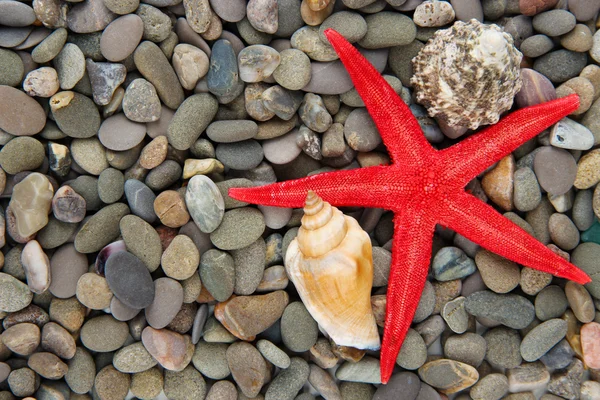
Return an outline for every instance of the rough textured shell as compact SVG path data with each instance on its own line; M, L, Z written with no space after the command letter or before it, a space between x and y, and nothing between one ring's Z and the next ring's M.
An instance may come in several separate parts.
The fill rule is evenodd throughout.
M306 203L305 212L297 238L290 245L286 253L285 263L287 274L294 284L309 312L336 344L363 349L379 349L380 339L370 303L370 295L373 277L372 246L369 237L360 227L356 220L343 214L336 208L325 202L313 193L309 192Z
M512 37L495 24L485 25L473 19L467 23L458 21L451 28L437 31L434 36L412 61L414 72L411 82L415 90L417 101L427 107L430 116L439 118L452 127L467 127L474 130L480 125L497 123L501 114L512 106L514 96L521 89L520 66L522 55L513 45Z

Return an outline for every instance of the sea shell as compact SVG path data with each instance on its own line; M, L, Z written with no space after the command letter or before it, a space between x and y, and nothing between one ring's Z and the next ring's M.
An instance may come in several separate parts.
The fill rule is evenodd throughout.
M287 274L294 284L310 314L337 345L376 350L380 347L380 340L374 316L371 308L370 299L373 277L372 247L368 234L361 229L358 222L323 200L310 190L306 199L302 221L297 238L292 241L286 252L285 263Z
M495 24L485 25L472 18L468 23L458 21L450 28L437 31L433 37L412 61L414 72L411 82L415 90L417 101L427 107L429 115L443 121L450 127L466 127L474 130L481 125L496 123L502 113L512 106L514 98L522 86L519 67L523 55L514 47L512 37Z

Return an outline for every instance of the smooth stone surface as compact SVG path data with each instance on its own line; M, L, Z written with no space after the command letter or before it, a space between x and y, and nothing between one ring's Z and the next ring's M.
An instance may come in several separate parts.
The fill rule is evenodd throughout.
M529 362L536 361L550 350L550 349L564 338L567 332L567 322L561 319L552 319L547 321L546 321L532 329L523 339L521 343L521 354L524 360Z
M483 317L488 318L514 329L522 329L528 326L533 320L535 315L533 305L524 297L514 294L497 294L490 291L481 291L472 294L466 298L465 307L468 313L477 317Z
M265 227L263 215L259 210L247 207L229 210L224 214L222 222L217 229L210 234L210 239L215 246L223 250L237 250L248 246L258 239L264 231Z
M129 329L127 323L118 321L109 315L103 315L89 320L84 324L81 330L80 337L82 344L89 350L97 352L111 352L120 348L125 342L129 333Z
M108 258L105 268L105 275L109 286L117 298L127 306L136 309L141 309L147 307L153 302L155 295L155 289L149 271L141 260L129 252L122 251L113 254Z
M248 343L242 342L237 342L228 347L226 354L227 362L233 378L244 394L249 397L255 397L261 389L264 382L266 370L266 365L265 361L255 347Z
M85 58L83 53L77 45L72 43L67 43L53 60L53 64L57 72L61 89L66 90L74 88L77 83L83 78L86 68Z
M50 100L51 111L55 121L61 131L69 137L82 139L86 138L90 138L97 134L101 121L97 107L92 100L88 97L78 93L70 91L56 93Z
M161 260L162 268L166 275L174 279L183 280L190 278L196 271L200 262L200 254L194 242L188 236L182 235L177 235L172 240L163 254Z
M131 209L132 213L138 216L149 223L153 223L156 219L156 215L154 211L154 202L156 197L152 190L143 183L134 179L128 179L125 183L124 190L127 201Z
M419 375L423 381L446 394L451 394L472 386L479 379L479 375L476 369L469 365L452 360L446 359L441 359L429 362L419 368Z
M87 258L84 254L77 252L73 244L65 244L55 251L50 260L51 274L52 280L49 289L54 297L66 299L75 295L77 286L77 281L83 274L87 272L88 267Z
M152 303L145 309L145 316L147 321L150 326L156 329L161 329L167 327L175 317L181 308L183 301L183 289L180 283L173 279L164 277L154 281L154 289L155 295Z
M90 0L74 6L69 12L67 16L67 21L69 29L77 33L89 33L103 30L116 17L104 4L103 0Z
M120 220L120 231L128 251L139 258L143 262L150 272L154 271L159 267L162 254L162 249L159 235L153 227L141 218L133 215L127 215Z
M0 129L10 134L20 136L22 135L27 136L33 135L39 132L44 128L45 122L45 113L42 107L36 101L26 94L21 91L9 86L0 85L0 108L5 111L0 114Z
M195 175L189 180L185 197L186 205L191 217L202 232L209 233L213 232L220 225L224 215L225 206L223 198L218 188L211 179L203 175Z
M199 341L196 346L196 350L192 359L195 368L208 378L218 380L225 378L231 374L227 361L226 353L229 345L224 343L210 343L203 341Z
M234 260L228 253L214 249L210 249L201 256L200 263L200 267L199 272L203 285L217 301L225 301L233 294L235 282L235 271Z
M91 217L81 228L75 237L74 243L76 250L82 253L92 253L100 250L119 235L119 222L121 218L129 213L129 207L122 203L114 203L103 208Z
M176 112L168 127L167 135L169 142L175 149L182 150L188 150L210 123L216 114L218 107L218 102L212 95L205 93L190 96L183 102Z
M144 138L146 134L146 129L145 125L129 120L125 114L116 114L104 120L101 125L98 132L98 137L100 141L106 148L117 151L123 151L131 149L138 145ZM127 136L122 133L127 131Z
M110 23L103 31L100 42L100 48L103 56L109 61L115 62L122 61L132 54L142 38L144 28L142 19L138 16L134 14L128 14L118 18Z
M302 352L307 351L316 343L318 335L318 324L312 317L302 302L293 302L288 305L284 311L281 320L281 332L282 340L286 347L292 351L297 352Z
M165 329L157 330L149 326L142 331L142 341L144 346L153 357L158 361L161 366L170 371L183 371L190 362L194 351L194 347L191 343L189 336L170 331Z
M151 83L144 79L139 78L130 83L127 88L122 102L123 110L127 118L133 121L144 123L157 121L160 117L161 113L161 103L155 88Z
M371 383L376 384L381 383L380 368L379 360L368 356L366 356L356 363L346 361L337 369L335 377L343 381L358 382Z
M136 343L126 346L116 352L113 358L113 364L115 368L121 372L133 374L145 371L153 367L157 364L157 361L150 355L141 342L136 342Z
M270 384L265 394L265 400L288 399L292 399L302 387L308 378L310 373L310 368L307 362L298 357L292 357L291 360L290 367L284 370L277 375Z

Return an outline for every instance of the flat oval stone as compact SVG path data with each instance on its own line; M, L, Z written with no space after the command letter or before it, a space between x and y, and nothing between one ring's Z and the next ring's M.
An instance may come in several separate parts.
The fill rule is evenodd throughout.
M252 45L247 47L246 47L239 53L238 57L239 71L240 79L245 82L259 82L270 76L277 67L279 65L280 59L279 53L271 47L263 45Z
M131 82L127 88L122 102L123 110L128 119L138 122L153 122L159 120L161 113L161 104L155 88L151 83L144 79L139 78Z
M244 394L249 397L255 397L260 391L264 382L266 369L266 365L265 361L257 349L251 344L243 342L237 342L228 347L226 355L228 364L234 380L238 385Z
M32 302L33 294L29 289L27 285L10 275L5 273L0 272L0 310L6 312L16 312L28 306Z
M497 294L487 290L473 293L465 300L465 307L468 313L477 317L485 317L505 325L514 329L522 329L528 326L533 320L535 316L534 308L530 301L523 297L515 294Z
M581 244L573 251L571 258L572 263L580 268L590 276L593 278L591 282L585 285L585 287L591 295L600 300L600 280L597 278L600 273L600 266L597 261L600 256L600 244L590 242Z
M90 0L76 5L70 10L67 17L67 21L69 29L77 33L88 33L101 31L111 22L116 18L116 15L109 10L104 4L103 0Z
M530 362L536 361L545 354L553 347L564 338L567 332L567 323L564 319L555 318L544 322L532 329L523 339L520 346L521 354L524 360Z
M90 138L96 135L100 126L101 119L97 107L91 99L81 94L70 91L56 93L50 100L50 106L53 117L60 130L68 136L74 138Z
M131 149L138 145L144 138L146 134L146 128L144 124L131 121L123 114L116 114L104 120L98 131L98 137L100 141L106 148L117 151L122 151ZM127 131L127 134L122 134Z
M87 272L88 268L87 258L84 254L77 252L73 244L69 243L62 246L55 251L50 260L51 274L52 280L49 289L54 297L66 299L76 295L77 283L80 277Z
M119 234L119 221L125 215L129 214L129 207L122 203L114 203L103 208L91 217L80 229L75 238L74 242L76 250L82 253L92 253L100 250L116 238Z
M255 291L263 278L265 266L267 247L264 239L260 238L247 247L237 250L232 250L230 253L233 258L235 266L235 283L234 292L238 295L250 295Z
M210 239L215 246L223 250L234 250L243 248L248 246L258 239L264 231L265 227L264 218L261 212L253 208L245 207L228 211L224 214L222 222L217 229L210 234Z
M596 322L591 322L582 326L581 331L581 339L584 361L589 368L597 369L600 368L600 324Z
M25 93L10 86L0 85L0 107L3 111L0 115L0 129L12 135L21 136L28 136L33 135L41 131L44 127L46 122L44 110L39 103Z
M565 150L555 148L547 146L536 153L534 161L534 171L541 187L549 193L556 195L560 195L566 193L574 184L577 174L577 165L572 155Z
M110 312L113 316L117 320L126 322L131 320L139 314L140 310L131 308L122 303L117 297L113 296L111 300L110 308Z
M587 150L594 146L594 137L591 131L583 125L580 124L568 118L564 118L554 125L551 130L550 137L550 142L552 146L566 149L579 150Z
M219 143L228 143L241 141L253 138L258 134L258 125L253 120L225 120L223 121L216 121L211 123L206 129L207 136L212 140Z
M111 352L116 350L123 346L129 334L129 329L127 323L119 321L109 315L103 315L89 320L83 325L80 334L80 338L83 345L89 350L97 352Z
M129 252L122 251L113 254L108 258L105 268L105 274L109 287L117 298L127 306L136 309L142 309L152 304L155 296L155 288L149 270L141 260Z
M143 30L143 20L137 15L133 14L129 14L118 18L109 24L103 31L100 42L100 48L103 56L109 61L117 62L125 59L132 54L142 38Z
M18 2L7 1L0 4L0 25L15 27L24 27L33 24L36 19L36 16L33 9L29 5Z
M210 3L212 9L219 17L225 21L230 22L237 22L241 20L245 17L246 13L246 1L242 0L221 1L219 0L211 0Z
M146 266L151 273L159 267L162 254L162 248L159 235L151 225L138 216L132 215L127 215L120 220L120 231L128 251L139 258Z
M199 272L203 285L217 301L225 301L233 294L235 274L235 268L233 259L228 253L214 249L210 249L202 255L200 262L200 267Z
M256 140L250 139L244 141L232 143L220 143L216 149L216 158L220 161L227 167L238 170L249 170L257 167L263 159L263 148Z
M149 326L142 331L142 342L148 351L160 364L164 368L170 371L182 371L190 362L194 352L194 347L191 342L189 336L176 333L165 329L157 330Z
M142 342L136 342L117 351L114 355L113 360L113 364L116 369L124 373L128 373L133 374L145 371L155 366L157 362L149 353L145 348Z
M448 281L456 279L461 279L474 273L476 269L475 263L460 248L447 246L439 250L434 257L432 265L436 280L441 281Z
M125 195L130 206L132 213L140 217L149 223L153 223L156 219L156 215L154 211L154 202L156 198L154 192L143 183L135 179L129 179L125 182L124 189Z
M168 60L160 48L155 44L149 41L143 41L136 49L134 53L134 62L139 72L149 81L153 84L160 98L165 105L171 109L176 110L184 100L184 93L176 74Z
M219 190L213 181L209 178L203 175L195 175L189 180L186 192L185 199L188 210L192 218L201 231L207 233L211 233L220 225L223 218L225 206L223 198Z
M218 102L212 95L205 93L190 96L183 102L176 112L168 127L167 136L171 145L178 150L186 150L190 148L210 123L216 114L218 109Z
M150 305L146 307L145 314L148 324L155 329L161 329L170 324L180 310L183 303L183 288L179 282L171 278L163 277L154 281L154 299Z
M441 359L426 363L419 370L419 375L423 381L447 394L451 394L467 388L476 383L479 378L479 374L475 368L467 364L448 359Z

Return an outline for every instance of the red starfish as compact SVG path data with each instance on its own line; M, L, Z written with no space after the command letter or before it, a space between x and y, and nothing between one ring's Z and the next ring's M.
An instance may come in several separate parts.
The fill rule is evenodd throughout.
M300 179L251 188L234 188L229 191L230 196L242 201L266 205L298 208L303 206L308 190L314 190L325 200L336 206L358 206L390 209L395 213L392 259L387 296L386 322L381 353L381 381L386 384L390 378L400 349L417 307L428 272L434 228L437 223L448 227L489 250L520 264L583 284L590 282L590 278L582 271L556 254L492 208L464 190L465 186L480 173L530 139L578 108L579 102L577 94L516 111L497 123L445 150L436 150L427 141L417 121L407 106L369 62L337 32L327 28L325 34L340 57L375 123L388 150L392 163L388 166L378 166L320 174Z

